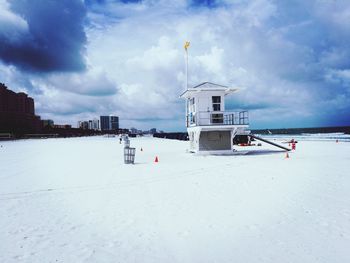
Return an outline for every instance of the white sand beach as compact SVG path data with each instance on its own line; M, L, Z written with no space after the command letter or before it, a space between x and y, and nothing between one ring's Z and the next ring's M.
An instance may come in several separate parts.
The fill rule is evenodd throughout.
M246 155L224 156L198 156L186 152L189 142L151 138L131 138L131 147L137 147L135 165L124 165L123 160L123 146L117 138L90 137L84 138L25 140L0 142L0 258L1 262L212 262L350 262L350 142L330 140L299 140L295 151L289 153L289 159L285 158L286 153L263 143L262 147L248 148L252 151ZM157 155L159 162L153 163Z

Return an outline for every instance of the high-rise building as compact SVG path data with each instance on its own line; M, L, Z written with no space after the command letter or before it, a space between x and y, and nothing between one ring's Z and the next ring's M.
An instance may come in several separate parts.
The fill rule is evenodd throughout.
M110 130L109 121L109 116L100 116L100 120L101 130L103 131Z
M115 116L100 116L100 122L101 130L104 131L118 130L119 128L119 117Z
M100 125L98 124L100 123L98 119L92 119L94 120L82 121L78 121L78 123L77 127L82 129L89 130L98 130L100 129Z
M42 124L43 128L47 127L51 127L51 129L54 125L54 121L50 119L46 119L48 120L42 120Z
M119 118L116 116L110 116L110 124L111 130L115 130L119 129Z
M98 119L93 119L92 122L92 129L95 130L99 130L100 128L100 124L99 126L100 122Z
M87 121L79 121L78 124L79 126L77 127L85 130L89 129L89 122Z
M42 125L40 117L35 115L34 104L34 100L26 94L22 92L17 93L9 90L5 84L0 83L0 132L16 133L19 134L40 132Z

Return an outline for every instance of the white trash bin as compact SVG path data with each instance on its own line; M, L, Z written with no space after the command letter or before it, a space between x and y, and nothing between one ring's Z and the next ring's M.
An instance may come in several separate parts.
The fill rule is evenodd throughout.
M136 149L131 147L124 147L124 163L127 164L134 164L135 156Z

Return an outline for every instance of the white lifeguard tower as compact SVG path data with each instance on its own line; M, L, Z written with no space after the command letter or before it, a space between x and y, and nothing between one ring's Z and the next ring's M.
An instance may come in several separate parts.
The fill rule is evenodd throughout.
M179 96L186 100L186 125L190 143L190 151L197 153L220 154L229 154L233 152L233 140L236 135L246 135L250 132L246 130L249 126L248 111L243 111L233 112L225 111L225 96L236 92L238 89L212 83L208 82L204 82L192 88L189 88Z

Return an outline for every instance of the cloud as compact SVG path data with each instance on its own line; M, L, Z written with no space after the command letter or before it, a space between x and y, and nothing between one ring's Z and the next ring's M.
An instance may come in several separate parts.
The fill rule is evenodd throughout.
M14 44L19 41L20 41L22 35L27 33L29 29L28 30L28 25L26 21L21 17L15 13L11 12L9 5L6 1L2 0L0 2L0 39L7 39L7 41Z
M340 70L342 69L337 70L331 69L325 75L325 80L330 83L335 84L337 87L342 88L349 93L350 93L350 69Z
M219 1L215 0L194 0L190 1L191 6L198 7L207 7L211 8L216 7L219 3Z
M59 20L52 26L57 27L58 36L47 35L51 50L57 50L55 40L69 42L67 50L58 48L58 63L53 67L44 67L45 74L35 74L30 71L41 68L30 60L21 59L3 60L15 66L6 67L0 65L0 71L18 90L28 84L27 90L37 95L39 113L74 123L81 118L88 118L105 114L119 114L123 128L132 126L145 129L155 127L166 130L184 130L184 102L178 97L185 88L185 59L183 45L185 40L190 40L189 57L189 85L193 86L201 82L208 81L241 88L240 92L226 99L229 110L242 109L250 110L252 128L301 126L350 125L349 114L350 108L349 91L350 49L348 43L350 31L349 24L350 4L347 0L331 1L279 1L265 0L241 1L220 0L216 1L154 0L135 1L95 0L86 0L82 6L83 1L63 2L75 16L69 20L70 26L66 20ZM0 27L0 41L5 39L13 47L18 47L19 43L29 43L28 49L33 50L33 43L38 43L51 27L41 24L49 19L35 17L34 13L44 9L49 10L50 3L58 9L57 14L65 14L64 8L58 8L61 2L37 1L38 5L23 9L29 2L22 0L10 6L5 1L5 17L0 19L7 27ZM42 51L41 57L50 58L51 52ZM70 66L61 68L61 59Z
M116 94L118 91L117 84L108 78L105 72L97 70L90 70L83 73L53 74L46 78L44 81L57 89L67 91L76 94L91 96L99 97L100 96L108 96Z
M86 40L86 36L84 30L84 20L86 15L86 11L82 1L78 0L47 1L43 0L37 0L33 1L25 0L12 1L8 3L2 0L1 4L5 9L1 11L0 28L0 59L8 64L14 65L22 69L34 72L75 71L80 71L85 69L85 63L84 56Z
M73 83L64 88L59 88L66 84L65 82L61 82L60 76L56 76L49 79L49 80L38 77L30 79L33 85L40 88L41 93L35 96L35 100L36 112L40 114L42 118L49 118L55 120L56 123L68 123L76 125L77 121L97 118L101 115L116 114L120 114L121 110L119 106L115 104L113 100L117 95L114 87L112 92L107 96L99 94L97 95L90 93L90 87L88 87L88 92L80 90L70 90L70 87L74 86L75 88L82 83ZM72 81L76 76L70 76ZM105 84L101 83L99 84L103 86ZM79 82L81 80L74 80Z

